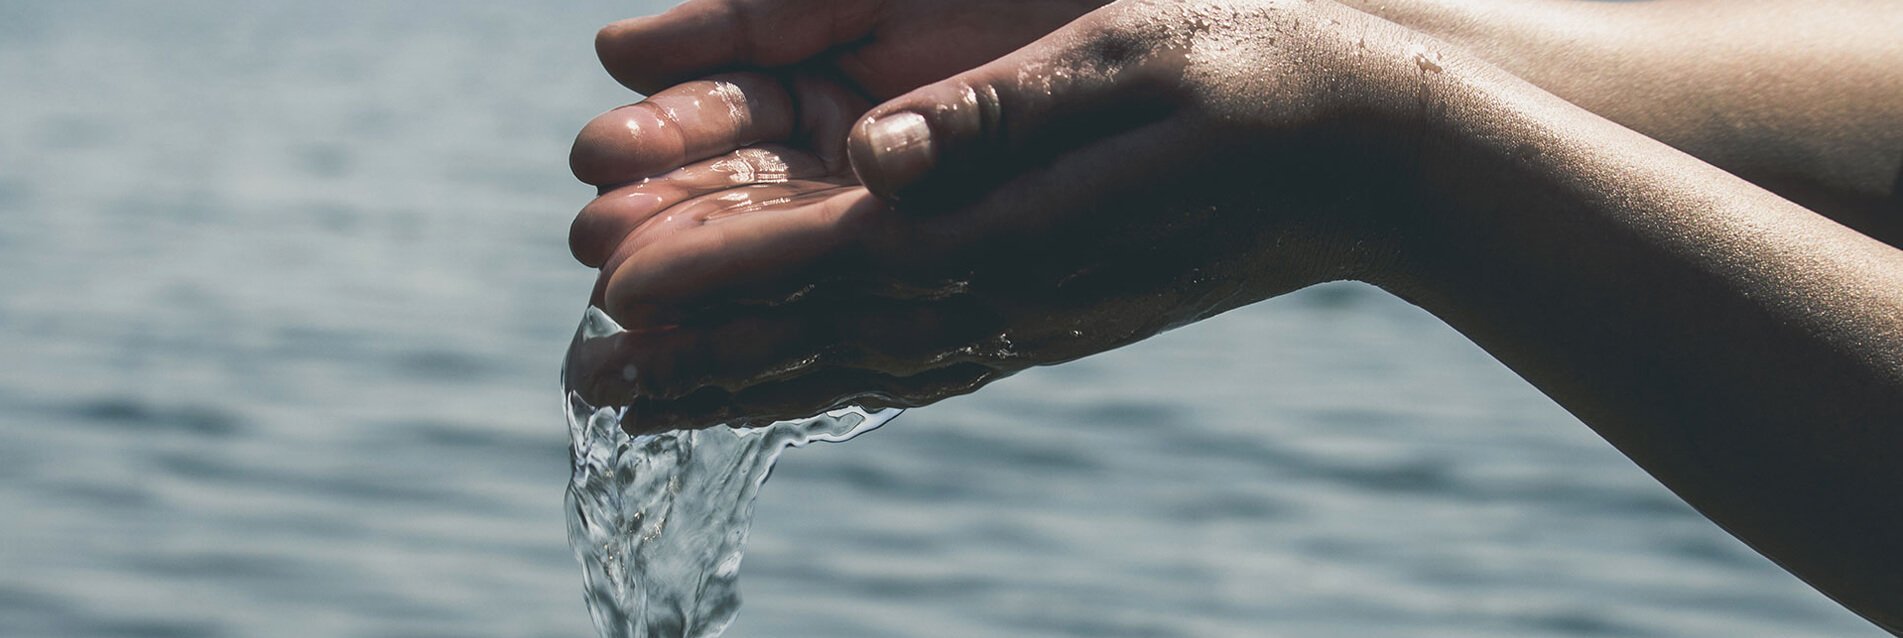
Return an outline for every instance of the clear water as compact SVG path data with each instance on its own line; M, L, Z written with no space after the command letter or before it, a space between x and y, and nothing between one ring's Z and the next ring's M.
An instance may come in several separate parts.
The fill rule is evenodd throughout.
M569 542L584 571L585 603L602 638L710 638L723 632L739 611L738 572L753 518L754 503L783 450L816 441L840 442L876 428L900 414L899 410L867 412L857 408L842 409L809 418L744 429L717 426L702 430L677 430L631 437L622 429L626 406L592 406L563 381L572 460L572 476L566 495ZM622 329L598 309L590 307L577 331L569 356L596 340L610 338Z
M13 638L575 638L593 635L563 523L570 452L555 418L553 378L594 275L566 255L567 222L594 193L568 176L564 158L577 127L608 106L633 100L593 60L592 30L616 18L666 9L668 2L636 0L402 2L257 0L0 0L0 434L0 637ZM1880 637L1885 633L1843 611L1698 516L1550 401L1431 316L1365 286L1323 286L1218 317L1109 354L1016 375L969 396L906 412L903 423L839 446L808 446L778 468L756 510L732 638L1213 637L1385 638L1664 637Z

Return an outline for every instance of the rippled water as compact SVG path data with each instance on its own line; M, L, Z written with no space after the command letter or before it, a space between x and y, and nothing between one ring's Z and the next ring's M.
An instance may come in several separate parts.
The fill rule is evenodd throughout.
M593 634L563 523L569 460L552 381L593 277L566 256L567 221L593 192L568 178L563 159L576 128L604 107L633 99L594 66L590 35L601 22L661 8L649 2L0 1L0 441L0 635L10 638L203 637L585 637ZM733 637L1211 636L1378 637L1462 636L1882 636L1701 519L1549 401L1430 316L1364 286L1328 285L1239 311L1113 353L1013 376L978 393L922 409L846 446L811 446L784 459L756 508Z

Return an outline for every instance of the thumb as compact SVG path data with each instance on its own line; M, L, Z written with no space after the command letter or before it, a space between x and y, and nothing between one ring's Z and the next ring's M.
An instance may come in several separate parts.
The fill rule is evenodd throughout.
M875 195L889 201L980 195L985 187L1072 150L1160 118L1166 109L1167 83L1180 74L1182 57L1135 38L1078 22L991 63L917 89L872 109L855 125L848 138L848 155L857 177Z

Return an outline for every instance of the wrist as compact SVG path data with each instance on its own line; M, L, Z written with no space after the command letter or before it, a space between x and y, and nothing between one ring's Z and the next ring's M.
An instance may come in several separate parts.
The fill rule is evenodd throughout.
M1476 191L1493 191L1515 173L1533 169L1510 160L1515 144L1502 145L1498 106L1514 103L1539 90L1453 45L1366 14L1350 12L1365 25L1345 20L1351 50L1338 53L1334 71L1341 98L1324 118L1322 149L1307 153L1347 178L1334 187L1339 203L1321 203L1326 220L1317 226L1339 247L1340 267L1333 279L1352 279L1391 289L1408 286L1415 272L1409 256L1448 249L1450 241L1444 227L1448 216L1484 216L1485 206L1469 197ZM1286 148L1285 140L1270 145Z
M1359 230L1362 241L1383 247L1379 260L1367 263L1358 278L1411 299L1457 275L1449 273L1483 262L1509 242L1511 231L1548 222L1537 216L1548 209L1538 202L1566 195L1554 190L1568 188L1567 175L1575 165L1561 156L1584 149L1563 140L1573 118L1592 116L1479 58L1422 35L1414 34L1404 50L1419 72L1393 88L1384 110L1401 137L1393 142L1391 193L1368 212Z

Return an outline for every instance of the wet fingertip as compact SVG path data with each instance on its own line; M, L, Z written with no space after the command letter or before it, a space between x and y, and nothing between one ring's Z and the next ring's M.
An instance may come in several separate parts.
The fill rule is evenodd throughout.
M593 268L605 268L618 257L625 259L626 255L621 254L623 245L640 225L672 204L665 185L645 189L637 187L646 180L613 188L604 188L604 192L584 206L571 223L568 235L569 246L572 254L580 263Z
M599 269L604 266L611 252L605 245L606 241L601 237L602 233L589 208L600 205L591 201L571 222L568 235L568 246L573 258L586 267Z
M572 174L576 179L586 184L597 186L598 192L603 192L616 182L626 180L612 175L611 166L614 162L613 153L608 152L610 126L607 121L617 108L594 117L578 132L568 155L568 164Z
M585 183L608 189L669 171L691 159L684 155L684 143L675 127L658 108L644 101L614 108L599 114L582 127L570 149L569 164L574 177Z
M855 174L870 192L886 201L898 201L900 193L916 183L934 167L937 156L933 130L927 118L913 111L897 111L861 119L849 139L848 155Z

